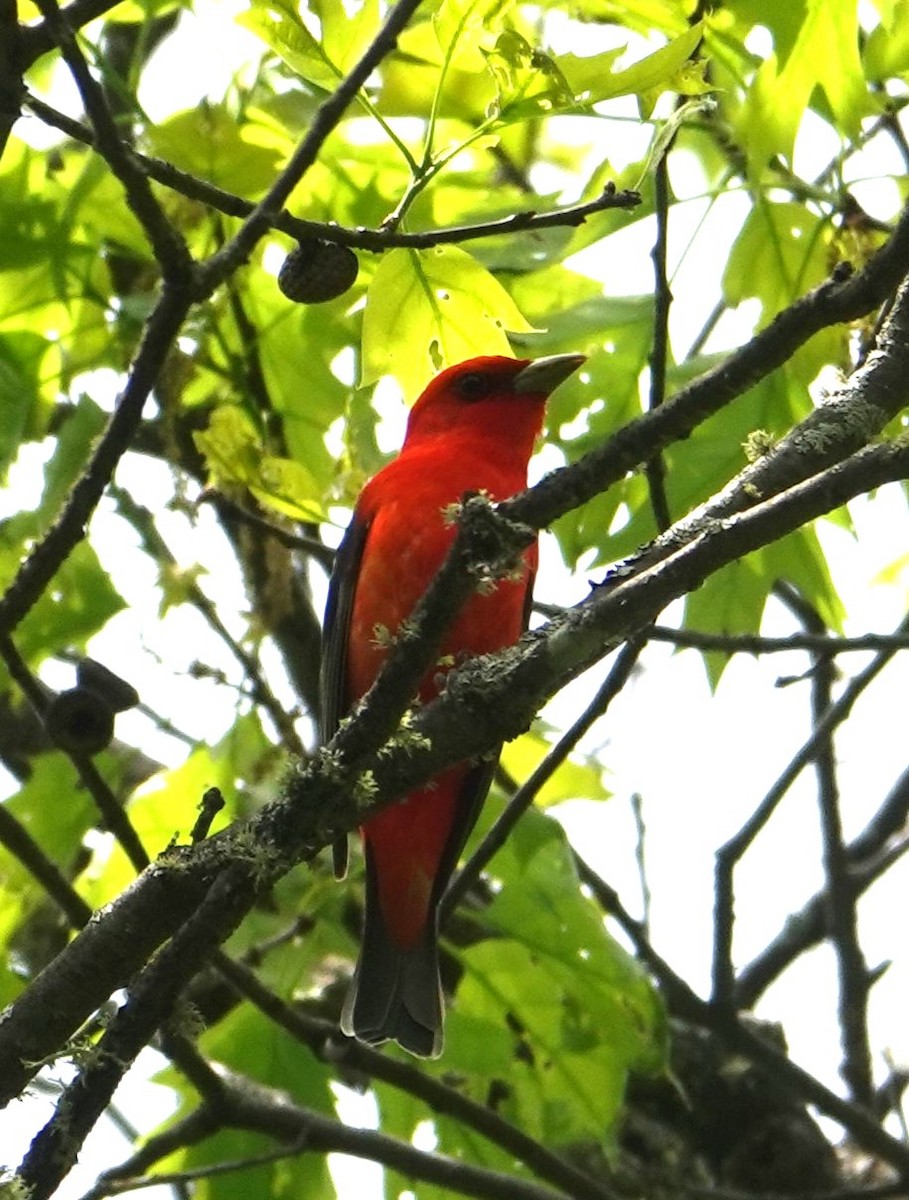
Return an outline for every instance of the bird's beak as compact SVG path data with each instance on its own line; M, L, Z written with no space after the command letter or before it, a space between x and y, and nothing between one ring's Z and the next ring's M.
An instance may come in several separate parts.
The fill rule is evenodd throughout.
M548 395L563 381L586 361L586 355L576 353L547 356L532 361L514 376L512 387L514 392L520 394L539 394Z

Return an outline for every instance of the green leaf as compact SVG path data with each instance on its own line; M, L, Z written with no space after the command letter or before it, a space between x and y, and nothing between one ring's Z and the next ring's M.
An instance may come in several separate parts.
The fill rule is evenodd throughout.
M864 46L863 57L865 73L869 81L881 83L894 76L902 75L909 71L909 0L897 0L887 7L891 11L882 13L881 23L870 33Z
M107 419L100 405L84 394L67 416L59 430L54 453L45 471L43 495L35 516L38 524L48 524L56 515L73 485L83 470L96 440L104 429Z
M50 192L59 207L61 225L72 243L89 256L92 266L103 265L96 252L97 248L115 246L143 262L151 261L151 253L144 231L128 205L124 203L121 185L101 158L82 147L68 146L60 153L60 163L52 174ZM110 287L109 278L105 275L105 296Z
M66 258L67 240L61 228L56 204L46 188L41 186L43 156L13 137L5 149L0 172L0 273L31 267L46 267ZM7 292L7 283L2 290Z
M352 66L359 60L379 29L382 17L378 0L354 0L350 4L339 0L312 0L311 7L321 20L322 46L327 57L346 75Z
M766 565L767 574L775 580L783 579L797 587L801 594L817 611L830 630L842 634L845 609L833 582L829 567L814 526L810 525L801 528L784 538L767 546L762 552Z
M17 649L29 665L35 667L45 658L63 649L84 649L86 641L103 627L107 620L124 607L124 602L103 569L93 548L84 540L76 546L58 570L49 589L45 590L19 626L17 632ZM30 545L34 533L33 514L25 514L0 525L0 588L5 588L12 580L24 556L23 540ZM5 684L6 670L0 667L0 688Z
M577 0L572 9L579 19L602 24L612 24L650 36L656 31L671 36L683 33L698 5L687 0ZM561 0L548 0L548 7L561 9Z
M24 330L18 332L0 335L0 411L3 415L0 421L0 481L5 480L8 467L16 457L21 441L39 425L38 413L42 406L39 387L41 365L48 348L48 342L39 335Z
M352 65L358 60L378 29L380 16L378 0L362 0L361 4L348 6L337 0L322 0L310 6L310 11L320 18L321 38L317 37L307 26L292 0L252 0L250 11L239 14L236 20L257 35L302 79L324 91L333 91Z
M333 422L343 415L350 390L332 369L336 357L344 351L348 352L359 331L349 318L350 294L336 302L316 307L288 303L278 290L272 277L263 272L251 272L248 279L239 283L242 303L258 331L257 354L270 404L280 416L288 456L306 470L314 488L306 493L309 502L327 492L334 478L336 462L325 446L325 434ZM240 359L243 353L242 344L222 321L214 335L218 340L230 340L231 351ZM361 223L358 215L351 223Z
M534 801L543 808L566 800L578 798L605 800L612 794L604 787L602 779L602 768L592 760L583 762L570 758L562 763L538 793ZM524 782L546 757L554 746L535 729L504 746L501 757L502 765L509 774L520 783Z
M77 860L85 833L97 823L97 812L87 791L80 787L75 767L65 755L53 752L31 759L31 774L15 795L3 802L9 813L21 823L46 856L66 874ZM47 916L33 930L28 920L48 903L46 891L14 854L0 846L0 963L7 965L15 955L21 964L41 964L42 947L31 940L47 935ZM21 974L0 970L0 1003L6 1003L19 993L27 980Z
M369 289L363 327L363 363L361 384L371 384L388 373L397 379L408 402L415 399L436 370L481 354L506 355L512 354L506 332L531 332L531 328L503 287L470 255L455 246L439 246L427 251L395 249L384 256Z
M449 1067L459 1068L462 1043L490 1045L492 1074L505 1070L513 1091L506 1105L508 1116L545 1144L559 1146L584 1138L603 1143L618 1116L628 1071L660 1071L665 1055L665 1020L660 1003L639 966L605 931L602 915L580 890L567 842L559 824L535 810L527 813L492 866L504 883L483 918L502 938L480 942L462 953L466 972L458 990L450 1024L446 1060ZM527 1041L529 1052L514 1054L519 1040ZM512 1041L512 1067L507 1066L507 1039ZM457 1022L469 1017L473 1027L460 1030Z
M193 109L179 113L148 129L147 138L152 152L179 167L203 178L226 190L246 195L262 192L273 182L282 155L275 146L256 142L256 127L247 121L241 127L234 116L223 106L204 103Z
M774 203L759 199L749 214L731 250L722 280L723 296L732 307L754 296L761 301L765 322L826 276L827 260L825 231L827 223L800 204L792 202ZM754 263L761 263L761 270L753 270Z
M687 67L688 61L703 37L704 24L699 22L664 46L626 69L613 71L614 62L624 52L622 47L586 57L569 54L557 56L555 62L579 104L589 105L619 96L634 94L645 100L648 113L656 99L663 91L676 91L691 95L709 91L711 87Z
M776 314L826 278L829 270L833 230L825 218L794 202L773 203L759 198L746 219L729 255L722 281L723 295L732 307L749 298L758 298L762 309L760 326L767 325ZM799 378L806 386L814 380L819 370L828 363L845 365L848 360L847 332L841 327L831 326L817 333L795 353L785 368L791 376ZM760 270L753 270L754 263L760 263Z
M471 39L464 38L455 49L446 69L441 94L439 90L440 77L448 51L440 46L438 36L430 21L412 23L399 38L398 53L385 60L381 70L382 85L379 100L381 111L384 116L418 115L424 121L433 109L438 117L456 116L476 125L481 121L493 96L492 79L484 64L475 61L479 56L477 44Z
M738 119L739 133L753 169L759 171L774 154L791 163L795 139L805 111L816 88L822 87L835 119L847 136L856 137L860 131L861 118L877 110L879 105L867 88L859 55L858 0L830 3L826 0L807 0L806 15L790 53L781 67L779 49L761 64Z
M755 431L762 431L772 438L781 436L796 419L808 411L810 400L804 387L785 369L781 369L698 426L688 438L669 447L663 455L666 472L666 489L671 518L675 519L689 512L720 490L746 465L745 444ZM628 498L629 520L606 541L603 562L624 558L656 534L649 497L643 477L639 476L634 499ZM696 375L707 363L690 363L685 374L673 372L671 379L673 388L684 380L689 371Z
M803 596L819 613L832 630L840 631L844 613L814 529L810 526L798 530L779 541L724 567L709 578L702 587L688 596L685 602L684 628L723 635L753 635L759 632L766 602L775 583L782 579L795 585ZM716 687L730 656L720 651L706 651L704 658L711 686Z
M457 59L462 69L482 70L484 60L481 56L493 43L496 36L501 30L504 17L513 6L514 0L443 0L432 19L432 25L440 47L451 61Z
M249 417L236 405L223 405L212 412L207 430L193 433L195 444L205 459L207 467L219 485L239 484L247 487L257 499L284 515L300 521L318 521L324 518L322 491L309 471L301 464L293 460L265 453L255 427Z
M342 76L340 70L329 58L319 42L302 21L294 5L288 0L253 0L249 11L239 14L236 20L259 37L297 74L306 81L325 91L333 91Z
M721 635L755 634L759 629L771 582L766 579L759 556L750 555L729 564L713 574L701 587L687 596L685 602L683 628ZM707 650L702 653L711 688L716 688L730 656L722 651Z
M533 47L515 30L505 30L498 38L493 49L485 52L486 61L496 83L497 95L490 112L492 119L490 128L494 130L506 124L567 111L575 107L574 95L559 68L550 56Z
M619 298L592 298L558 316L552 326L566 337L573 335L573 315L577 317L577 331L583 331L588 320L595 325L598 313L603 319L600 347L596 346L584 369L589 381L574 395L589 397L585 411L586 429L578 430L580 412L562 411L562 397L557 395L548 415L549 427L548 439L561 449L570 463L605 441L641 411L640 378L652 346L652 299L630 296ZM566 514L556 522L554 528L564 560L570 566L591 549L596 551L594 562L586 564L586 569L621 557L625 551L618 548L614 522L625 505L647 525L646 532L638 530L643 541L654 534L641 477L632 475L586 504ZM567 430L559 427L560 418L568 422Z

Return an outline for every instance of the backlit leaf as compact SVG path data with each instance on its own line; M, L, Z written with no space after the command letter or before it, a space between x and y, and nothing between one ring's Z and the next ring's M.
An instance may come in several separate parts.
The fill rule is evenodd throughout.
M481 354L511 355L507 332L529 332L531 328L503 287L470 255L455 246L439 246L427 251L397 249L385 254L369 289L363 327L363 384L370 384L388 373L397 379L407 400L413 401L434 373L447 366Z

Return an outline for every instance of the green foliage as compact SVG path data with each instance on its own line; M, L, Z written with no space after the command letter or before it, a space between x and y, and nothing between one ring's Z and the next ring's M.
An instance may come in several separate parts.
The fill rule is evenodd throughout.
M594 800L606 800L610 794L603 784L601 766L593 760L583 761L579 758L569 758L560 765L534 797L537 804L547 807L569 799L583 798ZM552 747L553 730L548 730L550 738L544 737L542 720L536 728L505 746L501 758L502 766L513 779L525 779L543 763Z
M334 1112L328 1069L298 1042L271 1024L263 1021L254 1009L246 1007L236 1010L200 1041L200 1049L232 1071L269 1080L271 1085L293 1095L297 1103L327 1114ZM195 1194L210 1200L242 1200L252 1194L288 1200L300 1198L318 1200L332 1193L325 1156L321 1155L289 1155L276 1161L202 1179ZM263 1134L239 1130L225 1130L162 1161L162 1170L184 1170L214 1165L225 1161L244 1162L272 1149L272 1141ZM195 1098L171 1069L157 1078L185 1093L188 1109L195 1107Z
M128 651L155 700L138 727L141 756L116 743L95 762L152 856L188 839L202 794L217 786L227 801L213 834L253 813L278 790L289 727L309 739L316 719L317 621L325 556L285 545L292 526L334 544L340 513L398 436L386 426L387 397L412 403L436 370L476 355L584 352L587 364L550 399L546 421L547 464L576 462L703 375L843 264L861 267L886 236L907 185L861 192L862 153L892 132L909 93L909 0L799 0L786 4L729 0L707 12L692 0L577 0L570 6L502 0L427 0L350 105L287 200L287 213L318 228L279 222L214 293L196 305L159 364L138 434L118 467L117 486L148 501L157 542L113 496L105 501L12 636L25 667L57 685L59 662L114 644L125 606L147 604ZM614 1152L629 1076L666 1070L667 1014L643 969L610 935L603 912L583 891L554 807L566 799L609 800L613 784L601 751L569 758L547 783L490 869L494 895L444 932L456 975L442 1059L424 1069L502 1116L551 1149ZM110 423L110 392L122 389L160 292L162 268L115 174L85 136L33 137L41 112L17 123L0 159L0 482L10 486L0 524L0 583L5 589L60 516ZM175 6L131 0L79 31L132 149L143 156L165 215L199 261L218 253L274 181L385 20L379 0L253 0L237 20L248 41L231 80L190 101L137 91L161 52L192 34L159 26ZM675 522L723 491L758 451L783 440L854 359L863 326L828 325L772 371L655 455L665 480L660 497L639 462L609 488L555 520L552 530L565 568L596 578L657 536L661 500ZM355 953L363 875L356 857L348 885L336 885L319 862L288 874L264 897L228 944L287 1005L303 1003L334 1021ZM402 1088L341 1072L244 1002L225 1006L198 1044L213 1061L332 1116L337 1079L374 1091L383 1133L405 1140L429 1120L440 1151L469 1163L532 1174L462 1121L434 1113ZM68 760L45 745L7 746L7 811L93 908L111 903L136 876ZM684 601L684 628L714 635L758 634L776 584L790 583L830 632L848 623L822 532L811 524L715 572ZM0 847L0 1004L15 997L68 935L42 888L12 851ZM291 305L274 278L297 233L352 245L360 273L346 294L319 306ZM324 1154L301 1155L200 1181L196 1196L332 1196ZM272 1146L263 1136L227 1129L159 1164L173 1170L244 1158ZM650 262L665 154L671 316L661 328ZM505 747L501 765L518 786L542 763L560 731L543 723ZM606 184L639 191L639 203L541 225L534 215L601 201ZM62 69L56 52L30 68L28 88L56 104ZM518 214L527 227L446 237L433 243L433 231L504 221ZM442 1191L388 1170L385 1188L430 1200ZM174 1069L158 1077L188 1113L198 1095ZM905 556L897 545L878 579L905 591ZM111 25L141 46L126 67L113 61ZM7 667L0 665L0 699L18 719L20 698ZM723 648L703 652L704 671L715 687L729 659ZM211 604L196 625L179 624L201 587ZM665 373L654 382L658 341L665 339ZM214 53L193 45L182 70ZM498 795L480 822L484 832L503 802ZM205 522L214 498L220 531ZM808 142L831 146L822 163Z
M661 1069L665 1035L662 1009L639 965L607 935L597 907L581 893L564 834L551 818L529 812L495 861L492 872L504 883L484 917L489 927L507 941L488 940L470 948L464 955L466 975L458 993L457 1014L474 1022L472 1045L486 1047L488 1064L514 1081L515 1067L507 1067L523 1037L532 1049L525 1076L515 1091L512 1119L548 1146L608 1138L619 1111L628 1071L649 1072ZM458 1063L457 1025L454 1021L452 1061ZM502 1029L502 1011L508 1012L510 1030Z
M554 1149L588 1144L609 1153L629 1071L647 1074L663 1069L666 1033L664 1012L640 966L608 935L596 906L581 894L566 838L555 820L532 811L521 822L490 868L502 888L482 917L487 936L457 955L465 972L448 1018L445 1054L435 1068L442 1076L459 1078L461 1090L481 1103L491 1094L501 1093L498 1111L525 1132ZM478 1140L470 1130L451 1120L436 1123L440 1151L505 1170L509 1157ZM377 1089L384 1126L408 1140L424 1114L396 1090Z
M78 789L75 769L62 755L48 754L36 759L31 776L13 797L4 802L10 814L24 824L35 841L50 858L65 870L71 869L85 835L95 824L96 812L87 795ZM27 962L43 962L46 955L47 897L42 886L7 848L0 848L0 943L5 949L0 967L0 1004L6 1005L22 990L25 980L20 966Z
M207 430L195 435L196 446L202 454L216 483L227 489L233 486L246 487L258 500L285 515L301 521L316 521L323 515L318 486L308 470L299 462L265 453L252 422L238 406L226 405L214 410Z
M384 257L370 287L363 327L363 384L370 384L386 374L394 374L406 398L415 399L430 376L441 368L480 354L509 353L508 331L521 334L530 328L503 287L468 254L456 247L439 246L429 251L393 250Z

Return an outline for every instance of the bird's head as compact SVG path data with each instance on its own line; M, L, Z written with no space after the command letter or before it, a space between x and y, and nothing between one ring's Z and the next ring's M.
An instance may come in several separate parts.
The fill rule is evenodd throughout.
M477 357L447 368L430 382L410 411L404 448L448 435L469 432L472 437L494 436L527 446L527 454L542 425L545 402L552 391L586 360L583 354L563 354L532 360L497 356Z

